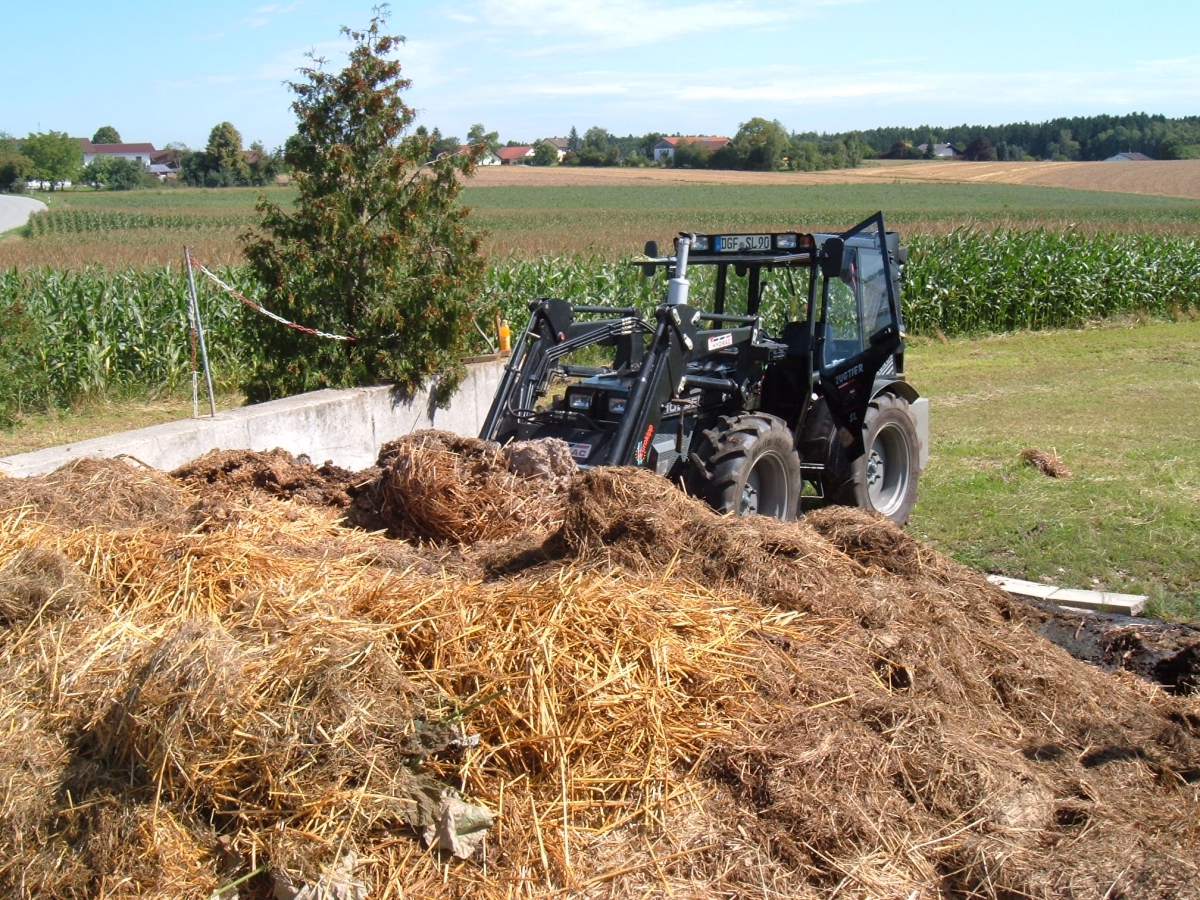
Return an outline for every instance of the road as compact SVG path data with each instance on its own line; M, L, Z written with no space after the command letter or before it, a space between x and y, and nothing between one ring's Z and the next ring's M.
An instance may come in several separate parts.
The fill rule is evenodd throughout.
M7 195L0 195L0 233L23 226L32 214L47 208L43 202L31 198Z

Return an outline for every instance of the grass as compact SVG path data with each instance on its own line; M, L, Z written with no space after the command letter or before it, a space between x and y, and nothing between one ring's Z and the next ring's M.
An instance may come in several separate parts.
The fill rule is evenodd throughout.
M1151 614L1177 618L1200 619L1200 445L1193 432L1200 415L1200 321L998 336L968 341L920 341L911 346L907 368L915 386L932 400L931 457L910 529L967 565L990 572L1069 586L1149 594ZM1051 480L1018 461L1018 452L1027 446L1057 452L1074 474L1069 479Z
M154 399L98 400L79 403L69 410L55 410L23 417L19 428L7 431L0 428L0 457L8 456L59 445L74 443L111 434L189 418L193 411L190 397L171 396ZM218 412L242 406L245 398L239 393L215 393ZM206 415L209 408L202 381L200 391L200 413Z
M193 188L168 188L128 191L95 191L88 189L47 192L35 192L30 195L45 202L51 210L68 209L92 209L158 212L189 212L199 215L215 211L221 213L240 212L251 216L259 194L265 192L278 202L296 194L291 188L229 188L215 189Z

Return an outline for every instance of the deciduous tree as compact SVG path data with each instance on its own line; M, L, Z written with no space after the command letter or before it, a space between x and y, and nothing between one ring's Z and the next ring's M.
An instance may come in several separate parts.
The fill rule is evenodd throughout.
M250 175L249 164L243 153L242 135L230 122L226 121L214 126L210 133L204 154L205 183L211 186L226 186L249 183Z
M987 137L980 135L971 139L966 146L964 153L965 159L969 161L995 161L997 156L995 149Z
M733 140L718 154L725 155L725 151L731 151L736 154L738 168L763 171L773 171L783 167L783 157L787 154L790 137L779 121L755 117L742 124Z
M557 165L559 161L557 149L554 145L547 141L543 140L538 142L534 147L534 152L532 161L535 166L550 166Z
M107 125L101 127L96 131L91 140L92 144L112 144L121 143L121 138L117 130L113 126Z
M677 168L690 168L695 169L708 167L712 164L713 153L709 146L701 141L679 142L671 156L671 166Z
M85 181L95 187L111 190L131 190L147 186L152 179L143 163L120 157L97 156L91 163L84 167L82 176Z
M261 142L257 141L252 143L246 156L249 184L256 186L266 186L274 183L276 177L282 170L282 154L278 149L273 152L267 151Z
M25 180L31 175L33 168L32 161L20 151L16 141L8 134L0 132L0 191L23 190Z
M58 186L77 177L82 167L82 151L79 141L62 132L50 132L31 134L22 142L21 151L32 163L32 177L50 184L52 191Z
M484 125L477 123L470 128L467 135L467 143L474 145L483 144L486 148L486 152L495 154L500 145L498 131L487 132Z
M852 168L858 167L861 163L864 157L864 146L857 132L851 132L844 138L843 142L845 149L845 155L846 166Z
M259 201L260 227L246 237L245 251L268 308L306 327L353 338L339 342L287 329L264 317L249 313L243 325L250 345L262 349L246 391L253 401L319 388L390 382L409 392L433 382L438 398L446 399L463 374L461 357L468 351L475 301L485 271L477 234L469 227L466 209L456 203L462 176L472 174L483 147L429 161L434 139L410 132L415 114L400 95L411 85L394 56L404 39L381 32L387 17L380 12L364 31L342 29L352 42L345 69L331 73L318 58L291 85L299 131L286 152L298 193L294 207L282 208L264 197Z

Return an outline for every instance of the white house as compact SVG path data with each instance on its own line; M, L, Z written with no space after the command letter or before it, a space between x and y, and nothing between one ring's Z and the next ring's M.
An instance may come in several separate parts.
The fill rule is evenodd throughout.
M657 162L667 159L673 159L677 147L682 144L699 143L711 152L715 152L729 143L730 139L726 137L716 136L673 136L660 139L652 148L653 159Z
M128 143L94 144L87 138L78 138L82 149L84 165L90 164L96 157L122 158L139 162L147 166L151 164L152 158L158 154L152 143Z
M1130 152L1126 151L1115 155L1106 159L1105 161L1154 161L1151 157L1139 152Z
M569 139L564 137L550 137L542 139L541 143L547 143L555 147L558 157L558 162L562 161L569 149Z
M477 166L493 166L502 164L500 158L493 153L489 152L485 152L478 162ZM468 144L463 144L459 146L459 153L464 155L470 151L472 145Z

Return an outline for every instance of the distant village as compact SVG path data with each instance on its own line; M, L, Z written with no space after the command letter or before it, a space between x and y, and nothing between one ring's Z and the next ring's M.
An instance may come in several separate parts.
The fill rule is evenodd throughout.
M179 150L157 150L152 143L125 143L97 144L86 138L79 138L85 167L97 158L120 158L144 164L149 174L162 180L177 175L181 170ZM554 155L553 164L561 164L568 160L568 155L582 148L573 146L569 137L547 137L530 144L515 143L490 150L479 159L478 166L532 165L547 164L538 160L538 146L543 145L552 149ZM689 146L711 156L731 143L731 137L710 135L661 136L649 149L648 162L668 165L675 161L677 152L681 147ZM915 145L916 157L949 160L966 160L965 148L947 142L933 143L931 152L928 143ZM1104 161L1148 161L1153 158L1141 152L1127 151L1108 156ZM262 151L246 150L247 163L253 163ZM467 152L472 145L458 144L459 152Z

